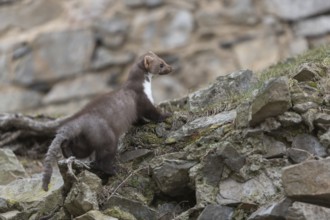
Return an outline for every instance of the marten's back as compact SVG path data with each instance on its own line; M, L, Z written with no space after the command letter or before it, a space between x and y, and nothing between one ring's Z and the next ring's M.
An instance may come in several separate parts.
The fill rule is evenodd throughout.
M112 130L117 137L127 130L137 119L137 107L136 94L134 91L122 88L121 89L102 95L93 100L82 109L75 114L63 123L60 129L65 129L66 131L75 130L79 130L83 129L86 133L90 129L98 130L99 126L106 127ZM89 131L93 134L93 130Z

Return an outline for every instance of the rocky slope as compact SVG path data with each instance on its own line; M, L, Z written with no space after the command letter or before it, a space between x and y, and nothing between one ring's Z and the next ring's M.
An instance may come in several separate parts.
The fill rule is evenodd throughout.
M241 219L330 219L330 160L329 156L330 134L330 47L321 47L268 68L257 77L249 70L243 70L219 77L207 87L180 99L162 103L160 106L163 110L172 112L173 116L163 123L133 127L122 139L119 149L117 175L113 177L104 185L96 175L80 167L77 163L73 162L76 179L67 174L66 160L60 162L60 171L53 177L49 192L42 192L40 174L29 177L10 150L1 150L0 201L0 219L40 219L46 216L52 219L114 219L133 220L174 219L178 220Z

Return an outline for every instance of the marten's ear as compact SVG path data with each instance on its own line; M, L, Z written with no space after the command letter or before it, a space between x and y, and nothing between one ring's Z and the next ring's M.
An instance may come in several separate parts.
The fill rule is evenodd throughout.
M150 67L153 60L153 57L146 55L144 58L144 65L147 70L149 70L149 66Z

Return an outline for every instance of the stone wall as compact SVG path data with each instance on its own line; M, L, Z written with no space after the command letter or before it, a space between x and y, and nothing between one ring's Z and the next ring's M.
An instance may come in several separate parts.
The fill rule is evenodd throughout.
M112 90L125 79L129 67L137 56L148 50L152 50L160 55L175 68L175 72L170 76L155 79L154 84L156 101L182 96L212 81L217 77L241 68L250 68L256 72L280 60L299 53L311 47L329 43L330 39L330 2L322 0L301 1L297 0L217 0L185 0L179 1L169 0L0 0L0 112L15 111L31 113L62 114L69 114L84 104L92 97L102 92Z

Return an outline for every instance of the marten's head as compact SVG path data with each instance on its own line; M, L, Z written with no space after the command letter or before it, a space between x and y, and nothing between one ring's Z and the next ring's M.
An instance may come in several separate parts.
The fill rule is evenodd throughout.
M145 68L149 74L150 73L156 75L164 75L169 73L172 72L172 67L154 53L150 51L144 55L143 63Z

